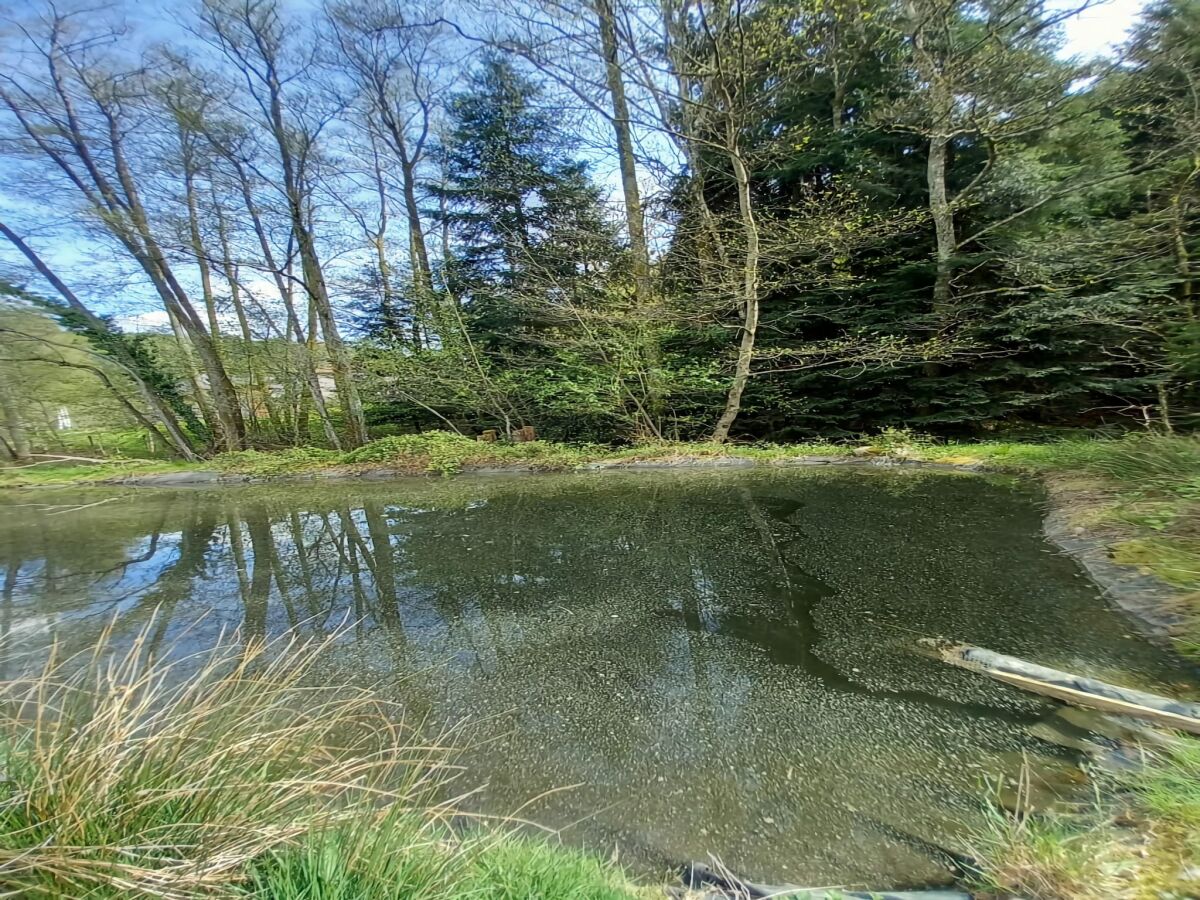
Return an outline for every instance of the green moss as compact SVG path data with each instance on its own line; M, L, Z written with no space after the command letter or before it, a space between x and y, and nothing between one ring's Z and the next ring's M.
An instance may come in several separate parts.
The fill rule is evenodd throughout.
M1112 553L1113 559L1118 563L1136 566L1175 586L1191 590L1200 590L1200 541L1175 537L1154 536L1133 539L1115 544Z

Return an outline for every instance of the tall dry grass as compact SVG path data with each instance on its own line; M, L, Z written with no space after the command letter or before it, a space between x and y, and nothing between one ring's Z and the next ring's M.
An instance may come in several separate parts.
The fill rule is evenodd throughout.
M227 642L198 656L164 660L150 653L148 627L123 649L110 630L87 655L66 658L55 652L39 673L0 686L0 896L110 897L146 896L181 898L239 892L251 862L316 834L381 815L435 824L445 810L433 803L433 791L448 773L444 749L419 741L393 708L364 691L310 687L312 668L336 637L318 641L289 637L272 644Z

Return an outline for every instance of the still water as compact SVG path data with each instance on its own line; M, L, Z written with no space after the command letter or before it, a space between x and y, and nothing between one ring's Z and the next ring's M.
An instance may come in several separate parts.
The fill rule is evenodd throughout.
M434 731L457 725L467 770L457 787L481 786L472 803L484 813L513 813L562 830L565 838L649 869L715 854L736 871L773 881L890 886L938 880L944 870L905 833L947 843L980 813L987 779L1016 772L1025 753L1037 759L1062 753L1028 734L1052 704L914 653L919 637L943 635L1060 668L1175 691L1188 674L1134 633L1074 564L1041 539L1039 494L1012 479L915 471L825 470L564 475L206 488L34 491L0 496L0 627L9 641L0 676L37 658L54 638L73 650L86 647L115 615L118 640L135 634L153 615L155 641L196 650L232 627L249 636L353 626L327 662L329 680L376 685Z

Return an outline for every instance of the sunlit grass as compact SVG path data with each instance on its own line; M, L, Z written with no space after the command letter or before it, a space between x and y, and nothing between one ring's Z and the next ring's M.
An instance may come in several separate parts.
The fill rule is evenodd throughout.
M1153 752L1147 766L1127 774L1123 779L1126 787L1136 795L1140 804L1153 818L1165 824L1184 841L1188 863L1194 866L1200 864L1200 739L1180 737L1175 741Z
M0 756L5 777L0 802L0 896L120 898L260 897L285 900L553 897L605 900L634 896L636 890L620 871L583 854L502 831L457 832L449 822L454 810L439 800L451 771L444 748L427 742L405 725L397 710L364 690L310 686L312 669L337 636L319 642L290 638L268 645L228 640L205 654L168 661L150 648L153 623L125 646L107 632L92 653L68 659L53 656L42 671L0 687Z
M1101 900L1105 898L1152 898L1193 896L1198 884L1194 876L1200 864L1200 739L1175 734L1151 750L1144 751L1143 764L1117 774L1098 774L1094 801L1048 813L1014 813L993 805L983 824L969 837L971 853L979 867L975 885L982 891L1037 900Z
M1001 810L994 810L971 843L971 852L980 868L975 885L982 891L1037 900L1108 900L1129 895L1130 877L1135 870L1135 858L1131 848L1124 846L1106 823L1054 816L1020 816Z
M89 483L134 475L153 474L185 470L196 467L181 463L159 460L115 459L111 460L100 460L95 463L71 462L50 462L36 465L0 466L0 488L12 487L64 485Z

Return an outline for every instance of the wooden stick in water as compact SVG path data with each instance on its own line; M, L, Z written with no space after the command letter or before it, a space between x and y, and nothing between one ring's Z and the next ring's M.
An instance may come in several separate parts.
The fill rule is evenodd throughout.
M1027 662L1023 660L966 644L938 646L938 656L947 663L986 675L1019 688L1080 706L1141 718L1166 727L1200 735L1200 705L1118 686Z

